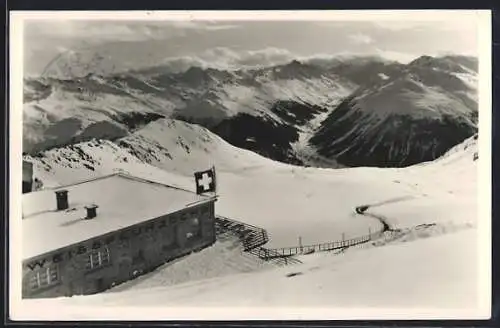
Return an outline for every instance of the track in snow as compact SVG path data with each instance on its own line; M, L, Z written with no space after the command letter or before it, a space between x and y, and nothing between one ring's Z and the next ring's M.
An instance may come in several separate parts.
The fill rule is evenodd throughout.
M383 246L389 243L397 241L404 242L412 241L417 239L430 237L474 227L473 223L455 224L457 225L451 224L445 225L432 222L433 223L425 223L417 225L413 227L401 229L395 227L390 224L388 218L382 215L373 213L368 213L367 210L373 207L412 199L415 197L409 196L406 197L400 197L369 205L360 205L355 208L355 212L358 214L376 219L382 224L383 228L382 232L384 237L380 240L374 241L370 244L374 246Z

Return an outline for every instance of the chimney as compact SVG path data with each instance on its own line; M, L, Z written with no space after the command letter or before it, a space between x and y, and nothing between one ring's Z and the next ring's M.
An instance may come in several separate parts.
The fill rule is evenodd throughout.
M96 217L97 215L97 211L98 206L93 204L94 205L85 206L85 207L87 211L87 215L85 219L92 219Z
M57 206L57 210L65 210L69 208L68 199L68 191L66 190L60 190L55 192L56 194Z

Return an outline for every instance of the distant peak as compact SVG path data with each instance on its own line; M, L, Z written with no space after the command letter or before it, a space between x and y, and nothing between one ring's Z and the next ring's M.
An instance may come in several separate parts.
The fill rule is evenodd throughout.
M427 55L423 55L410 62L408 65L412 66L419 65L425 65L431 63L435 58L431 56Z
M193 73L203 73L204 71L204 69L198 66L190 66L188 70L185 72L186 74Z

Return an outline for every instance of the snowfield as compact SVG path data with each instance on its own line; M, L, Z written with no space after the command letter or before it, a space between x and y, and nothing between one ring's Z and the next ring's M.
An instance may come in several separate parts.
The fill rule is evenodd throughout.
M102 304L151 306L160 303L171 306L257 306L304 306L371 307L422 307L429 306L455 309L472 307L477 302L476 285L476 268L463 262L464 257L470 263L474 263L475 247L460 249L461 257L454 256L458 250L448 246L460 240L474 237L474 233L469 231L447 236L394 246L349 252L340 256L326 255L302 265L287 267L265 272L240 275L228 278L221 278L194 283L183 284L164 289L160 287L138 293L137 291L86 297L74 303L94 305L98 302ZM390 265L393 259L399 259L396 264L373 277L377 267ZM407 283L407 277L420 278ZM296 273L296 276L286 277L291 273Z
M229 318L237 313L239 318L255 316L237 310L250 307L263 317L307 318L306 308L329 308L319 317L338 318L348 316L352 307L379 310L392 308L396 317L408 318L406 309L410 308L422 315L442 317L451 312L466 317L486 314L477 310L482 306L477 251L478 234L477 195L477 141L473 136L436 161L400 169L365 168L325 169L297 167L274 162L250 152L231 146L201 127L169 120L160 120L114 143L107 141L94 141L77 145L80 150L69 147L48 151L42 157L29 157L35 164L35 174L46 186L67 183L75 179L120 169L133 174L195 190L193 171L216 165L219 198L215 213L265 228L272 239L266 247L274 248L296 246L300 236L304 245L362 236L381 229L382 225L377 216L385 219L394 231L379 240L348 249L339 254L321 253L299 257L304 264L276 268L242 257L240 250L226 241L163 267L152 273L98 295L41 300L22 300L22 305L29 315L47 319L54 307L74 318L110 318L117 307L142 307L139 312L130 311L120 312L119 320L149 315L164 318L193 318L193 313L181 310L187 307L203 307L204 311L196 310L196 317L218 314L218 318ZM354 208L360 205L370 205L366 215L355 215ZM213 307L230 307L234 310L221 312ZM78 163L75 158L87 158ZM91 171L83 163L93 166Z
M463 240L475 240L475 230L470 229L458 233L389 246L349 251L342 255L322 254L303 264L254 273L246 273L185 283L172 286L160 286L82 297L23 301L36 317L51 318L49 309L58 308L58 318L100 318L125 320L130 318L161 319L213 318L214 313L218 313L217 318L266 318L270 317L303 318L313 313L316 317L337 319L349 317L358 319L378 313L392 318L407 319L413 314L431 318L444 318L446 314L467 317L474 314L479 302L477 267L470 264L476 261L476 249ZM353 314L353 308L366 310Z

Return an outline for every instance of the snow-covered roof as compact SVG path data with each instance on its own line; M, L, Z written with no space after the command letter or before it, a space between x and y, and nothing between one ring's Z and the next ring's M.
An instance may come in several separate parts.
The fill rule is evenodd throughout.
M121 173L116 173L65 186L24 194L22 199L23 213L22 227L23 231L23 258L26 259L107 233L174 212L204 202L210 201L215 198L205 195L197 195L196 193ZM57 205L55 191L64 189L68 191L69 209L60 211L56 209ZM90 220L84 220L87 212L85 207L93 204L97 205L97 217Z

